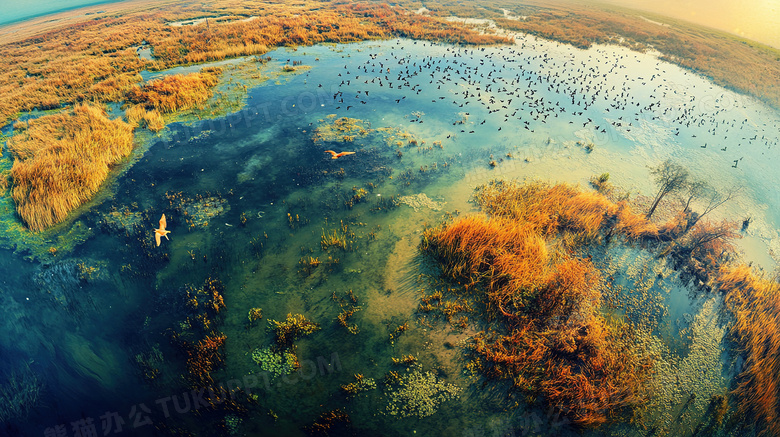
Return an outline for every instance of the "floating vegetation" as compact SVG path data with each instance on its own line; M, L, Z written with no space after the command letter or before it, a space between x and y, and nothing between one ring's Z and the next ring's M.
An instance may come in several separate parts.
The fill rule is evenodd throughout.
M333 230L328 232L323 229L321 237L321 249L326 252L329 248L334 247L344 251L352 251L356 249L356 234L350 229L348 224L341 220L339 228Z
M254 325L254 321L255 322L262 319L262 309L260 308L251 308L248 312L248 319L250 326Z
M354 374L355 382L347 384L341 386L341 390L349 397L353 397L363 392L373 390L377 388L376 381L372 378L367 378L360 374Z
M235 435L239 435L239 428L243 420L239 417L235 415L228 415L224 417L225 428L230 436L234 436Z
M415 417L424 418L433 415L442 403L458 398L462 389L453 384L442 381L431 371L422 372L422 366L416 365L407 372L400 374L397 381L384 390L388 400L386 411L388 415L403 417Z
M40 270L33 278L34 283L44 295L56 302L67 311L73 314L80 314L87 310L85 306L92 305L92 299L81 286L91 279L89 266L77 260L64 260L41 266Z
M197 195L194 199L186 197L182 192L172 193L168 192L165 197L169 202L169 206L176 209L184 218L189 228L202 227L207 227L213 218L230 210L230 207L226 200L218 194L214 195L209 194L201 195Z
M312 135L312 139L315 143L322 142L351 142L358 138L364 138L371 132L370 123L364 120L346 117L336 118L336 114L330 114L324 119L319 120L319 124Z
M224 364L225 356L224 346L226 338L225 334L216 333L211 335L207 335L196 343L192 343L182 342L182 348L186 351L187 357L186 365L188 381L193 388L201 388L213 386L214 384L212 373Z
M313 257L309 256L300 258L298 263L299 267L299 273L306 277L310 276L315 269L322 263L318 257Z
M453 300L445 299L441 290L436 290L431 294L420 297L420 303L418 307L418 311L424 313L439 313L444 316L447 322L451 324L456 324L461 329L465 329L468 321L467 316L464 316L455 321L454 318L457 314L472 312L473 310L472 306L467 299L461 297L457 297Z
M369 211L373 212L388 212L396 208L400 205L397 194L390 196L378 196L376 201Z
M298 213L293 216L289 211L287 214L288 222L288 226L292 229L296 229L309 223L309 220L305 218L301 218Z
M391 361L396 365L410 365L418 362L418 358L410 354L407 355L404 355L400 358L391 357Z
M187 301L187 306L194 311L205 310L210 316L216 316L225 306L223 298L224 286L218 279L208 278L201 287L196 288L188 284L184 290Z
M11 172L13 179L13 199L16 204L16 209L23 222L33 231L40 231L64 220L69 212L91 199L108 176L111 168L130 154L133 149L132 127L120 120L109 120L103 110L93 106L79 105L64 113L44 116L29 122L26 130L8 139L8 146L15 158Z
M123 233L128 236L141 232L145 228L144 215L141 211L132 211L129 207L125 207L121 210L113 210L109 212L102 217L101 224L105 230L116 233Z
M683 412L689 415L703 417L709 407L711 397L724 392L728 384L724 376L725 371L722 359L722 343L728 328L717 321L722 308L722 300L718 297L713 296L704 301L700 312L691 318L691 323L680 333L690 340L689 352L680 358L670 352L669 348L656 339L644 339L650 353L658 357L653 364L653 374L648 381L648 385L653 395L646 404L646 408L659 414L656 425L660 434L673 433L682 419L678 416Z
M224 286L218 279L207 278L201 287L196 287L188 284L177 292L184 297L185 319L180 321L178 329L171 332L171 341L187 358L186 365L187 373L185 377L192 388L204 388L214 384L212 373L224 365L226 335L217 330L217 325L221 320L220 311L225 308L223 296Z
M402 324L393 329L389 335L390 343L393 344L398 337L409 329L409 325L408 322L406 322Z
M431 199L424 193L417 193L419 194L403 196L397 198L397 203L407 205L411 207L416 211L420 210L422 208L427 208L436 211L440 211L446 202L438 202Z
M291 349L275 350L272 348L267 347L265 348L256 348L252 353L252 360L259 365L262 371L267 372L274 377L289 375L300 367L297 356Z
M359 187L352 187L353 195L345 202L345 206L349 209L352 209L355 204L366 201L368 192L366 189Z
M417 146L420 141L416 136L409 132L395 127L379 127L374 130L381 135L385 144L389 147L395 147L400 148ZM402 152L399 149L398 152Z

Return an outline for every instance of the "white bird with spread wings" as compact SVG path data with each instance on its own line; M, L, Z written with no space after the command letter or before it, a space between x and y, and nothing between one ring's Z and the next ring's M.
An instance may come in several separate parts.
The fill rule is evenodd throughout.
M166 229L167 224L165 214L163 214L159 222L159 229L154 229L156 243L158 247L161 242L161 237L165 237L168 241L169 239L167 235L171 232Z

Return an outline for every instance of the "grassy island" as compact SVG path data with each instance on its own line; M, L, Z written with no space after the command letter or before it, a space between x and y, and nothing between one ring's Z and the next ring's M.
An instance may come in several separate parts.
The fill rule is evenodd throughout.
M24 223L32 230L42 230L64 220L68 213L90 199L99 189L102 183L107 177L112 166L129 155L133 147L132 127L120 119L110 120L100 108L84 105L63 113L45 116L17 127L21 132L11 138L8 145L15 158L11 173L13 180L13 198L17 206L17 211Z
M478 321L479 330L466 347L473 360L466 366L489 379L510 381L512 388L559 409L575 426L592 427L617 421L635 419L650 394L646 383L653 373L655 354L643 348L641 329L627 319L608 315L603 297L613 285L590 259L615 244L637 245L656 254L658 258L668 257L678 271L696 274L701 293L721 292L735 321L732 328L734 344L748 359L733 393L740 400L738 411L758 420L758 427L776 434L780 390L776 380L780 358L777 351L780 344L778 282L761 276L737 260L727 242L735 235L715 231L721 225L706 223L683 230L679 216L660 226L650 222L646 215L634 213L625 201L615 203L600 193L589 192L564 184L493 182L476 188L474 198L483 212L453 219L423 232L420 248L441 266L441 280L434 293L422 297L419 311L426 314L439 308L453 325L452 311L466 312ZM713 237L700 245L702 233ZM695 250L668 250L670 246ZM716 420L719 427L724 418L721 413Z

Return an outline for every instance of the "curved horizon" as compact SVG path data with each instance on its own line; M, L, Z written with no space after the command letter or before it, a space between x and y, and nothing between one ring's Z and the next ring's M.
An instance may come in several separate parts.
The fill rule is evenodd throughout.
M780 49L780 11L780 0L741 0L736 2L725 0L600 0L605 3L617 5L641 12L643 11L717 29L737 36ZM8 25L21 23L28 20L84 7L113 3L120 3L125 0L45 0L33 3L4 0L0 0L0 8L5 12L0 20L0 27Z
M39 1L34 3L5 0L0 0L0 9L4 11L0 20L0 26L2 26L19 23L37 18L80 8L102 4L113 3L119 3L124 0L67 0L63 1L53 0L47 0Z

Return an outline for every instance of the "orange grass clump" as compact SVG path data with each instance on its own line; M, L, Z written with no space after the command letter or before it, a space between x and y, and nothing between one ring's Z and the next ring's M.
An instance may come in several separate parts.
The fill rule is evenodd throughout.
M578 237L591 239L596 238L602 233L611 231L622 235L631 240L655 237L658 233L657 228L639 214L633 213L628 205L622 202L617 205L598 192L583 192L580 188L565 184L552 185L540 182L527 183L522 185L506 181L493 181L478 187L475 193L475 199L485 212L491 215L508 217L521 223L526 223L543 236L551 236L563 231L574 232Z
M601 302L601 279L599 273L589 260L574 256L571 243L597 237L608 228L614 229L622 216L628 220L622 224L622 234L640 236L654 232L642 215L632 214L625 205L616 205L599 194L585 193L571 186L535 183L523 185L495 182L476 189L477 202L493 216L471 215L424 231L420 248L439 260L444 275L475 292L483 301L487 320L497 316L497 331L479 333L471 347L478 360L472 365L489 377L511 380L515 387L545 398L550 404L560 408L573 423L582 426L597 426L617 419L643 401L643 385L652 362L633 348L630 325L605 320L599 313Z
M134 103L141 104L150 110L156 110L162 113L170 113L195 107L204 102L211 96L211 90L218 82L218 77L222 70L218 68L207 68L198 73L192 73L185 76L180 74L168 76L163 78L150 81L142 87L136 85L132 87L127 96L128 100Z
M125 110L125 115L129 124L134 128L139 127L145 127L154 132L157 132L163 129L165 125L163 118L159 111L155 109L148 110L142 105L135 105Z
M211 386L215 383L211 373L220 367L224 362L224 348L226 337L223 333L212 333L193 345L186 345L188 378L190 383L193 388L201 388Z
M734 315L735 322L730 330L747 357L735 393L741 400L739 407L741 413L755 417L768 435L780 435L780 360L780 283L754 274L748 266L742 264L735 266L725 266L720 268L717 279L721 290L725 292L727 304Z
M120 120L109 120L104 112L97 107L80 105L65 113L46 116L30 121L27 130L8 139L8 146L15 158L11 173L13 180L13 196L19 216L32 231L40 231L64 220L68 213L90 199L108 176L111 167L129 155L133 148L132 127Z

